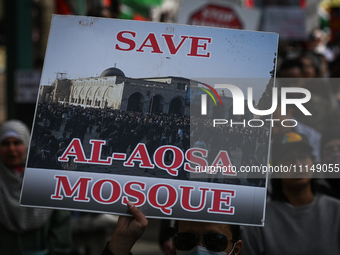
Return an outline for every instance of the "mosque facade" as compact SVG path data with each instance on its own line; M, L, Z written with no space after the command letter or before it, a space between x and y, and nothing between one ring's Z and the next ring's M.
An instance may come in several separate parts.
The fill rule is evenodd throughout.
M119 69L114 67L106 69L99 77L94 77L74 79L66 79L65 74L59 73L55 81L50 85L41 85L39 99L46 102L59 102L65 104L85 107L104 108L116 109L126 111L148 112L151 113L163 112L169 114L177 114L186 115L195 114L200 115L200 93L190 99L190 87L195 87L199 83L186 78L168 76L170 77L139 78L139 79L126 77L124 73ZM208 112L207 117L228 118L232 107L232 98L223 96L224 93L220 94L223 105L216 108L213 102L208 104ZM190 106L193 108L190 113Z

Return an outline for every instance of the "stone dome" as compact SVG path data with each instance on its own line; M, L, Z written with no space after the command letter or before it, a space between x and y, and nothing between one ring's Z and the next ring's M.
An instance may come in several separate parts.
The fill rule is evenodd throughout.
M105 70L101 73L100 77L118 76L125 77L125 74L119 69L115 67L111 67L113 68L109 68Z

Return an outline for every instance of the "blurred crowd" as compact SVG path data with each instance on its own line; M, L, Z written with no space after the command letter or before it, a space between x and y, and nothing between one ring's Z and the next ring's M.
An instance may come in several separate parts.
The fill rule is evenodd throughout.
M212 155L216 155L213 150L225 149L230 155L237 151L241 152L240 165L266 164L269 152L271 165L300 165L304 170L295 175L275 176L269 182L265 227L242 227L242 245L238 242L237 253L246 254L340 254L340 182L339 176L340 158L340 79L340 43L332 39L330 32L326 29L315 28L305 42L280 42L277 59L276 80L276 87L298 87L307 89L311 94L311 99L305 105L312 115L307 117L297 107L289 106L286 115L282 115L280 105L271 118L280 120L287 119L297 120L298 126L285 127L276 122L272 130L267 126L256 128L225 125L215 129L206 121L177 114L129 112L109 109L87 108L57 103L38 102L30 149L28 148L30 132L25 124L17 120L5 121L0 128L0 233L1 237L0 254L73 254L71 236L71 213L66 211L23 207L19 206L19 201L27 150L31 167L71 170L78 170L74 162L62 163L57 161L73 138L78 138L84 143L85 135L107 141L102 151L103 155L109 155L115 152L129 153L139 142L144 142L151 156L159 146L168 144L173 145L185 151L192 146L210 150ZM106 8L92 9L88 14L92 16L117 17L119 10ZM164 254L175 254L171 244L161 228L159 236ZM316 178L311 170L317 165L325 166L323 173ZM291 98L301 98L300 93L291 93ZM271 151L268 152L267 140L271 137ZM251 185L257 181L250 177L246 185ZM165 250L165 243L171 247ZM214 137L209 134L216 131Z

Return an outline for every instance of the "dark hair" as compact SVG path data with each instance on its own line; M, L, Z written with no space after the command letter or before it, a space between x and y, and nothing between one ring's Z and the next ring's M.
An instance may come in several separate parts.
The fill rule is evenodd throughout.
M232 239L237 241L241 239L241 232L240 227L239 225L235 225L229 224L229 227L232 234Z
M280 201L285 202L289 202L288 198L286 196L283 191L281 179L277 178L272 178L271 180L272 190L269 194L272 200ZM318 179L314 178L312 178L311 181L311 187L313 194L320 193L325 193L326 191L326 187L323 186L318 183Z
M315 157L313 153L313 148L309 145L298 143L296 144L290 144L290 146L284 149L284 151L279 152L279 147L278 149L279 144L273 144L272 147L272 165L274 166L278 166L279 164L280 157L286 153L293 148L299 147L304 149L303 151L307 152L314 163L315 161ZM277 147L274 147L275 146Z
M292 59L288 59L284 61L281 65L279 69L278 76L279 78L280 76L282 71L284 71L297 67L301 70L302 74L303 72L303 65L300 59L296 58Z
M230 231L232 235L232 239L236 241L240 240L241 238L241 232L240 227L239 225L229 224L228 224ZM174 228L172 228L174 231L174 233L178 232L179 226L179 222L177 219L174 224ZM170 233L168 234L171 236L173 235ZM215 223L218 224L220 223Z
M272 179L271 180L272 190L270 194L270 196L272 200L276 200L284 202L288 202L288 199L284 193L282 188L282 184L281 179L278 179L274 178Z
M316 77L320 77L320 64L317 62L322 62L317 60L319 60L317 55L314 54L310 52L303 52L299 58L301 62L302 57L303 58L307 58L311 60L314 68L315 69L315 73Z

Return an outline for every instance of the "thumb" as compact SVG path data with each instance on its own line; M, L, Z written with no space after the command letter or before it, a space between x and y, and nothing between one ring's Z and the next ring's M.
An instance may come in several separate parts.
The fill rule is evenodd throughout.
M129 209L129 210L133 216L134 216L136 221L141 224L141 227L146 228L148 224L148 221L145 216L134 204L129 201L127 201L127 205Z

